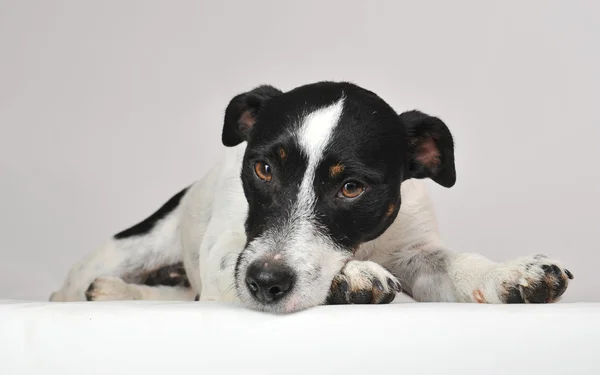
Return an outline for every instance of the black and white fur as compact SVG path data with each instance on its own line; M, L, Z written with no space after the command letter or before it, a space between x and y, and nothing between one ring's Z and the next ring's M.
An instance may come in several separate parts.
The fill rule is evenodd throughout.
M429 178L446 188L455 185L454 142L445 122L416 110L398 114L384 100L368 90L346 82L318 82L284 92L266 85L234 97L226 108L222 139L227 155L200 180L178 193L146 220L118 234L73 267L61 289L51 295L51 301L148 299L163 300L239 301L248 308L279 313L293 312L323 304L389 303L401 289L418 301L501 303L541 303L557 301L566 289L572 273L544 255L527 256L507 263L497 263L477 254L456 253L445 248L439 236L433 208L422 179ZM160 272L175 280L185 277L185 282L145 282ZM165 271L182 264L176 271Z

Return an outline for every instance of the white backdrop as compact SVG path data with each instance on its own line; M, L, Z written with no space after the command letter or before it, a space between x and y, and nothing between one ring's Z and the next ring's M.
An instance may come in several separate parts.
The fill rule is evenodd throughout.
M596 237L600 214L598 151L600 82L600 23L596 22L600 7L592 1L411 1L154 1L0 1L0 298L46 299L62 282L70 265L114 233L146 217L183 186L200 177L221 154L220 134L224 108L233 95L267 82L285 90L316 80L350 80L378 93L399 111L416 108L443 118L455 135L458 183L449 190L430 184L446 243L456 251L480 252L498 261L541 251L562 260L575 276L564 301L600 301L600 290L596 277L600 251Z

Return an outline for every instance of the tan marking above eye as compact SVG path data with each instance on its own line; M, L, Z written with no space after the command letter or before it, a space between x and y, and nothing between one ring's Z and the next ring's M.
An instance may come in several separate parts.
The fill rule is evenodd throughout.
M271 181L272 177L271 169L269 165L263 162L257 162L254 167L256 175L262 180L265 181Z
M282 160L286 158L287 155L285 149L281 147L278 149L278 153L280 157Z
M347 181L343 186L340 192L344 197L349 198L355 198L357 197L364 192L365 188L364 187L361 183L353 181Z
M396 205L392 203L392 204L389 205L387 211L385 215L388 217L392 215L394 212L396 208Z
M344 171L345 167L341 164L338 163L330 167L329 172L330 177L334 177L340 174Z

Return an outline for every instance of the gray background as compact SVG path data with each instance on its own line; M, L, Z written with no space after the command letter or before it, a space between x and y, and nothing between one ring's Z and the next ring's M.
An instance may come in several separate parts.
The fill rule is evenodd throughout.
M221 154L220 133L224 108L233 95L265 82L286 90L316 80L350 80L378 93L399 111L416 108L441 117L455 134L458 183L448 190L430 183L445 241L455 251L479 252L499 261L542 251L563 261L576 277L563 301L600 301L598 274L599 171L597 145L600 134L598 104L600 97L599 6L592 1L417 1L240 1L202 2L180 1L1 1L0 13L0 298L45 299L60 286L70 266L110 235L144 218L182 187L203 175Z

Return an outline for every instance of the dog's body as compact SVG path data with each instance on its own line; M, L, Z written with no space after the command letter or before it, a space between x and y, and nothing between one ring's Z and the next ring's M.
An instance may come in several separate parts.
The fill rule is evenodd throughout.
M439 119L414 111L396 115L387 104L371 92L350 84L325 82L300 87L285 94L269 86L263 86L234 98L227 108L222 142L228 146L225 157L201 179L176 195L146 220L118 234L72 268L62 289L52 294L52 301L139 299L240 301L248 307L272 312L292 312L325 303L389 303L401 288L417 301L504 303L555 302L565 290L572 275L556 262L539 255L499 264L476 254L453 253L445 248L439 236L435 215L422 178L429 178L446 187L453 186L455 178L452 137ZM185 271L163 272L170 281L145 282L153 275L181 262Z

